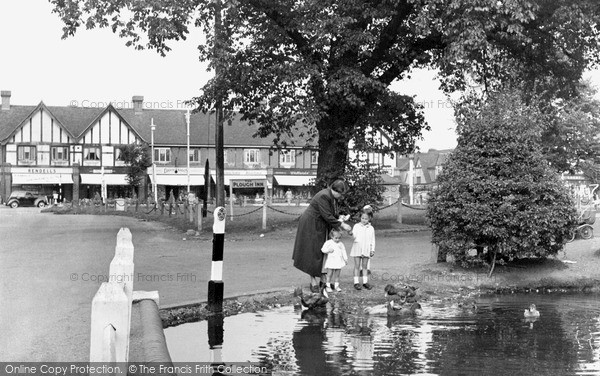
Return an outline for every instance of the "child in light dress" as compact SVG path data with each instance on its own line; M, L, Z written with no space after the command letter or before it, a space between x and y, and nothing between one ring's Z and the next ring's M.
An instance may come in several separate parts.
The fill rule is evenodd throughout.
M322 252L327 256L323 267L327 269L326 291L331 293L334 289L338 292L342 291L339 285L339 279L341 268L347 264L348 258L346 250L344 245L341 241L342 232L333 228L330 233L330 239L325 242L322 248ZM331 284L333 281L333 289Z
M374 229L371 223L373 215L370 206L363 208L359 223L354 224L351 234L354 238L350 256L354 257L354 289L359 290L363 288L370 290L373 288L368 281L368 272L370 265L370 259L374 256L375 250L375 236Z

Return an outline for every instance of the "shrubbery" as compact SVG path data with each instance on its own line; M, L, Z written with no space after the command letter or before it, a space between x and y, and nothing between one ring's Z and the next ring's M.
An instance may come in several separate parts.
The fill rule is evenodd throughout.
M438 179L439 186L430 197L427 214L432 228L432 241L440 247L439 260L445 260L447 254L453 255L455 260L464 264L479 261L492 261L492 266L497 257L502 260L530 257L545 257L556 254L563 248L576 219L575 207L565 187L541 154L539 142L542 117L533 106L529 107L522 103L518 93L510 92L491 95L486 102L470 102L457 110L458 131L458 146L450 157ZM478 254L474 255L471 249L478 249ZM482 256L487 248L487 257Z

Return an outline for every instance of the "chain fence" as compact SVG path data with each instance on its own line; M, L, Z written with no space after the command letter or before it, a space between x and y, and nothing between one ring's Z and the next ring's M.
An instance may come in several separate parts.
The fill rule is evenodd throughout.
M212 222L214 203L210 203L203 214L204 202L196 202L188 204L183 201L174 202L164 201L155 202L151 200L147 201L135 199L109 199L105 201L87 199L83 199L78 202L63 205L76 213L126 215L164 222L182 228L196 227L200 231ZM227 217L231 219L236 228L265 227L267 223L271 226L293 225L307 208L306 202L291 202L286 205L282 202L272 202L268 196L266 201L248 204L244 202L238 202L232 207L230 202L226 202L225 207L228 212ZM386 205L377 207L375 215L379 224L384 223L384 226L393 226L386 224L400 220L406 224L420 224L425 221L421 219L426 208L422 206L405 204L398 199ZM360 216L354 215L351 221L358 221ZM238 218L249 218L244 220L234 221ZM408 213L404 208L409 209ZM208 209L212 206L213 210Z

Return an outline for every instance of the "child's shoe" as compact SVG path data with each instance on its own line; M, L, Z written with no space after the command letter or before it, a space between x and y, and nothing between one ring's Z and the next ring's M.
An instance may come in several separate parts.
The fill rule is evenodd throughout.
M341 292L342 290L338 285L335 289L336 292Z
M333 292L332 288L329 286L327 286L325 290L327 290L325 291L329 293Z
M372 287L369 283L365 283L364 285L363 283L363 287L368 290L371 290L372 288Z
M354 286L355 289L357 290L361 290L362 288L360 284L359 283L355 283Z

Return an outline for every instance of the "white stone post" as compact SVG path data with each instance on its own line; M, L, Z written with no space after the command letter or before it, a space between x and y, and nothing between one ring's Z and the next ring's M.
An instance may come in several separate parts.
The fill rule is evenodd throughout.
M129 311L130 302L127 297L124 291L122 285L116 282L103 282L92 301L90 348L90 362L127 362L128 358L128 349L129 335L128 331Z
M121 228L117 236L117 240L115 250L115 255L110 265L109 274L110 282L118 283L121 287L127 298L128 304L126 310L127 320L125 330L129 339L131 316L131 310L134 276L134 265L133 261L134 253L134 247L132 241L132 234L128 228ZM128 353L128 340L127 342L127 355Z

